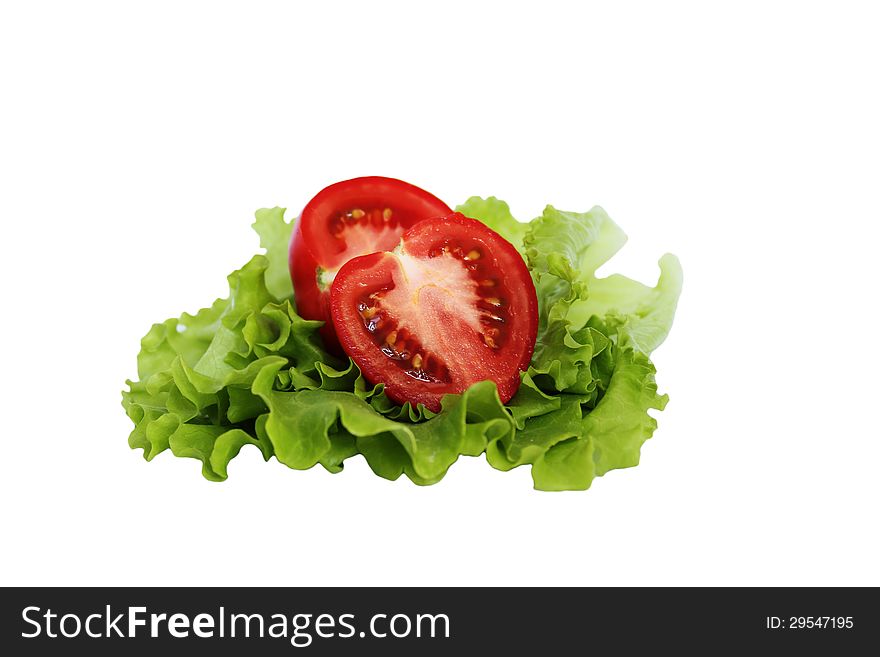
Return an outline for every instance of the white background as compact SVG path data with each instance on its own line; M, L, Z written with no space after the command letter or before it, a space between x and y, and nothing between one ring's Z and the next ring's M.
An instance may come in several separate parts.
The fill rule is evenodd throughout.
M877 503L880 466L878 283L880 124L878 17L869 3L552 3L536 3L280 3L4 3L0 16L0 265L2 269L0 506L0 584L231 585L433 584L730 585L880 585ZM380 480L356 457L338 474L292 471L245 448L222 485L202 480L199 463L165 454L148 464L126 445L130 424L119 403L123 381L133 375L140 336L155 322L225 295L225 276L258 250L249 226L255 208L283 204L293 216L323 185L369 173L396 176L426 187L453 205L474 194L503 197L526 220L548 203L575 211L601 204L630 235L630 243L608 268L650 281L663 251L676 252L685 268L685 288L673 333L655 355L659 385L672 399L637 469L612 472L586 492L551 494L533 491L527 467L501 474L479 459L461 459L438 486Z

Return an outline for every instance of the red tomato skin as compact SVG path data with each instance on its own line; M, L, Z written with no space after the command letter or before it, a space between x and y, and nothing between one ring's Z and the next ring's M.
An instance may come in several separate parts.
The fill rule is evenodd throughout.
M499 356L507 363L504 376L474 377L462 372L449 384L433 383L429 385L423 384L402 373L399 368L383 357L362 326L360 316L353 309L358 296L386 287L395 265L393 254L377 253L349 260L340 270L332 287L331 314L337 334L344 350L357 363L366 379L374 384L383 382L387 396L397 403L421 403L434 412L441 410L441 401L444 394L463 392L472 383L489 378L495 382L501 402L506 403L518 390L521 380L520 373L528 368L536 341L538 322L538 305L534 284L525 262L513 246L481 222L454 213L442 220L425 220L407 231L402 238L407 253L418 256L426 254L431 240L451 230L473 235L481 232L490 235L494 254L502 263L506 286L515 303L510 306L508 320L514 323L505 348ZM474 362L481 360L478 353Z
M328 248L334 239L327 230L326 222L330 213L353 205L362 204L402 208L400 234L423 218L444 216L453 212L445 203L425 190L400 180L378 176L368 176L341 181L325 188L309 201L296 221L289 249L289 267L294 288L295 302L298 314L305 319L325 321L320 333L328 350L339 355L344 353L334 330L330 310L330 289L320 289L316 275L319 268L327 268Z
M325 324L318 330L328 351L341 356L343 351L338 341L330 319L329 303L330 299L329 290L320 290L317 284L317 274L318 264L305 241L302 234L302 214L297 219L293 232L289 252L289 265L294 291L294 302L298 314L305 319L325 321Z

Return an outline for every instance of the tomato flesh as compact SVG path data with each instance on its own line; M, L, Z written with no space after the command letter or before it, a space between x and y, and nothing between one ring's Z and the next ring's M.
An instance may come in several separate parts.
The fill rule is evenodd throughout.
M437 412L443 394L462 392L476 381L494 380L503 402L515 393L520 383L520 371L528 368L537 332L537 301L531 277L519 253L505 240L479 222L456 213L445 218L422 221L404 234L399 249L355 258L341 268L332 286L331 313L336 332L345 350L372 383L384 383L387 394L396 402L420 403Z
M447 205L426 191L400 180L381 177L364 177L340 182L323 189L306 205L296 223L289 252L289 262L298 313L304 318L325 321L321 333L328 348L339 353L339 346L330 317L330 287L340 267L354 257L395 248L407 228L426 218L444 216L451 212Z

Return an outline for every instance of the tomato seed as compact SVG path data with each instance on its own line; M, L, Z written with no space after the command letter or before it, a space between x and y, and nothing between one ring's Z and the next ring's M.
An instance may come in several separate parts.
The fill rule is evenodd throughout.
M491 287L495 286L495 281L491 279L484 279L479 282L479 285L483 287Z
M394 318L386 316L381 305L381 299L384 295L384 290L379 290L363 297L357 305L358 311L364 321L364 326L372 336L376 347L391 361L408 375L429 383L450 383L450 372L441 360L424 351L417 338L405 327L398 327Z
M467 259L470 260L477 260L481 257L481 253L478 250L474 249L467 254Z
M382 216L384 221L387 222L391 220L393 214L391 209L386 207L383 211Z
M354 208L356 209L351 210L350 214L353 219L358 220L364 217L365 213L362 209L358 208Z

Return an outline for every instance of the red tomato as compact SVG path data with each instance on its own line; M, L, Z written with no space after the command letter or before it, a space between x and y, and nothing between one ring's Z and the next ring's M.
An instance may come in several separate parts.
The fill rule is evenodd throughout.
M447 215L452 211L446 204L426 191L400 180L382 177L362 177L333 184L320 192L306 205L296 223L289 250L289 263L298 313L306 319L326 321L321 333L329 349L340 351L329 313L330 287L339 268L352 258L393 248L398 244L404 231L422 219Z
M494 380L503 403L510 399L520 385L520 371L528 368L536 338L538 319L535 287L523 259L510 243L480 222L455 212L448 217L424 220L404 233L399 249L363 256L350 260L339 271L332 286L331 313L336 333L347 354L354 360L370 383L384 383L388 396L398 403L420 403L438 412L443 394L462 392L473 383L484 380Z

